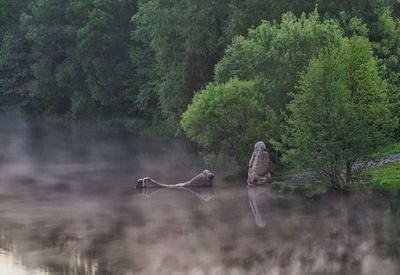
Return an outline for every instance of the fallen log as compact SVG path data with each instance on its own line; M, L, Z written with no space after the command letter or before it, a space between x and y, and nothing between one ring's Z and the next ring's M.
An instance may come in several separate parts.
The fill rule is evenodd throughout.
M189 181L181 183L173 184L164 184L160 183L149 177L142 178L137 180L136 187L137 188L167 188L190 187L212 187L213 184L214 174L212 173L208 170L205 170L199 174Z

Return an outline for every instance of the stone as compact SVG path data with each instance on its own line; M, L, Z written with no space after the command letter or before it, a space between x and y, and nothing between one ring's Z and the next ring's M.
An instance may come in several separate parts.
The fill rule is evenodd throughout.
M269 154L264 143L265 142L260 141L255 144L253 153L249 162L248 173L248 178L247 180L248 186L262 185L268 182L271 178L269 170Z

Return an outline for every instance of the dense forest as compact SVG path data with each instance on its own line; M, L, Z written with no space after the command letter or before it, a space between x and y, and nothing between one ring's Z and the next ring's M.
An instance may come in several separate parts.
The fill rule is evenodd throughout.
M0 0L0 106L3 110L18 109L30 114L60 116L74 120L88 119L129 118L172 136L186 136L218 159L222 156L232 157L244 167L255 140L264 139L268 144L274 163L297 163L299 167L318 170L336 184L341 180L340 170L346 166L345 181L351 182L356 176L351 166L368 157L382 144L399 138L400 96L400 3L395 0L309 0L203 0Z

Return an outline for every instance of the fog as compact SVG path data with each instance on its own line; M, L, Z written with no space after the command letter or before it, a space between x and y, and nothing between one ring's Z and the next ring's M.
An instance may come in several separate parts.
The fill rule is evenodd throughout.
M43 274L224 274L400 274L400 268L400 211L398 199L374 195L330 196L314 199L276 193L266 188L247 188L245 182L223 183L221 173L208 166L216 175L214 188L135 190L134 185L137 178L149 176L165 183L184 182L205 169L199 157L190 146L178 141L165 141L161 139L135 136L120 129L112 128L107 129L90 126L27 119L1 118L0 126L0 275Z

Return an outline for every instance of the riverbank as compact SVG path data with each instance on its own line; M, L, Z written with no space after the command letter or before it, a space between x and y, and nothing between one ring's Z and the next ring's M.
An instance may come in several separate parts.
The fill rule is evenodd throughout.
M145 123L144 119L130 118L115 118L88 120L72 120L74 119L58 116L34 116L25 114L16 110L1 110L6 117L14 117L25 118L29 121L41 120L54 124L69 122L73 128L88 129L106 130L110 133L115 132L144 137L150 137L155 140L159 141L167 147L178 141L195 152L196 155L202 156L202 154L197 146L185 138L179 138L163 131L162 128L152 127ZM367 164L369 174L357 187L388 192L397 192L400 188L400 141L381 148L373 155L374 159ZM325 193L329 190L328 185L313 178L311 174L299 171L289 173L287 171L274 176L274 181L269 185L274 189L280 192L295 192L311 194L316 194ZM207 164L205 167L210 169L220 176L227 185L232 185L232 182L245 182L247 171L238 171L239 166L226 162L224 166L213 164L213 161L205 161L203 156L203 163ZM277 170L273 168L273 172Z
M388 194L398 194L400 191L400 141L381 148L377 153L372 156L376 159L369 161L366 165L367 169L364 177L357 183L352 186L347 186L345 189L349 191L354 190L376 191ZM326 193L330 191L329 184L317 179L307 172L301 172L303 173L288 174L276 178L270 185L273 189L279 192L292 193L303 193L309 196Z
M371 187L378 190L388 191L393 190L400 190L400 161L399 160L383 165L379 167L373 168L369 171L372 178L371 181Z

